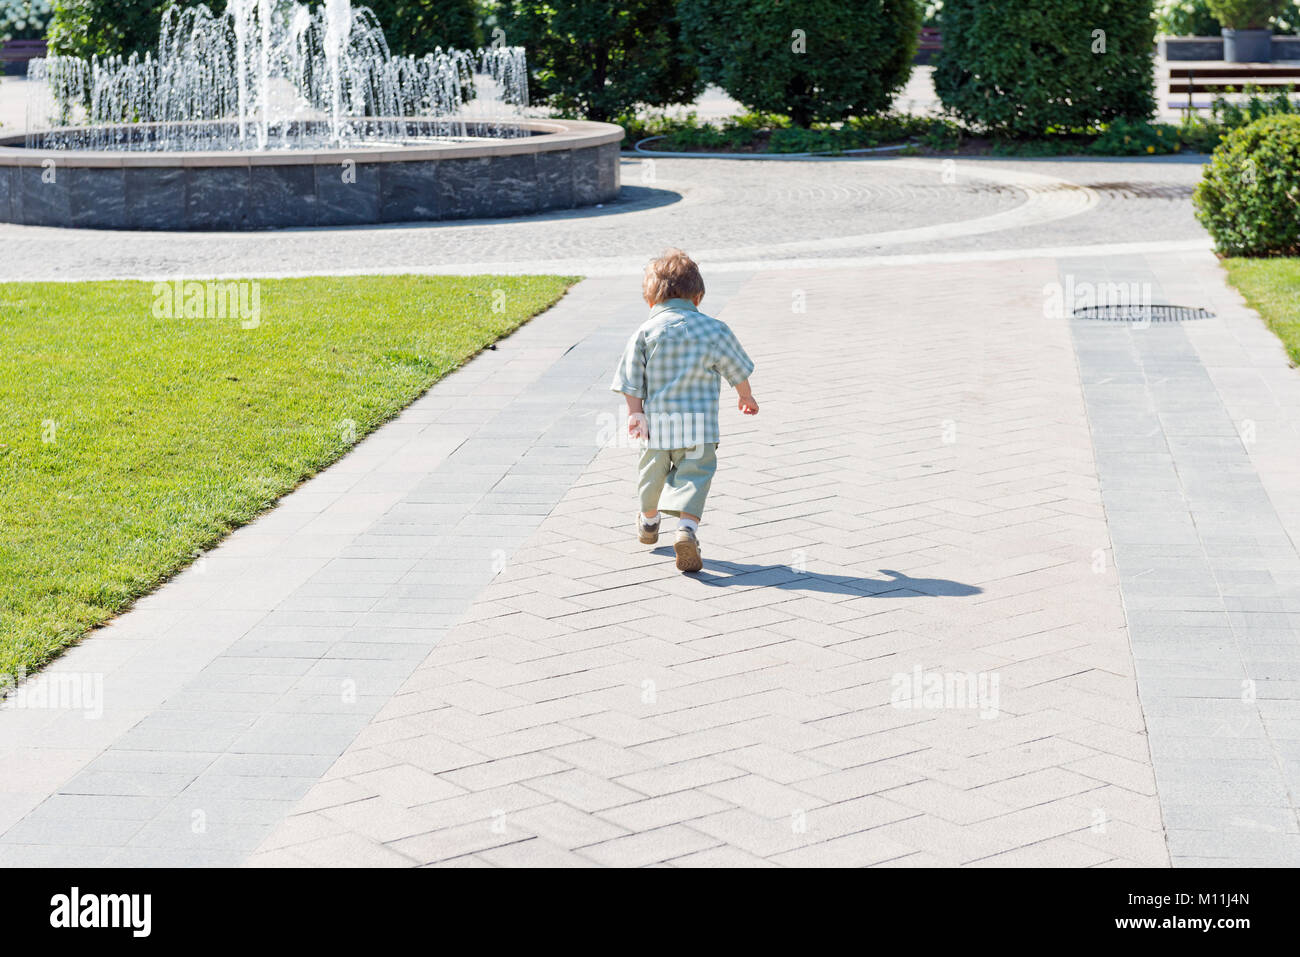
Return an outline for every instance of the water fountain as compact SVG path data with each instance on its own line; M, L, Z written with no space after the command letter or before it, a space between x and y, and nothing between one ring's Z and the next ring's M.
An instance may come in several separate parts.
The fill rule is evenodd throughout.
M165 11L156 55L83 59L55 56L30 62L26 129L21 137L0 138L0 220L27 224L158 229L211 229L352 224L508 215L604 202L618 194L618 126L527 118L527 71L524 49L497 44L474 52L437 48L422 57L392 55L373 11L344 0L327 0L313 8L293 0L230 0L220 15L203 6Z

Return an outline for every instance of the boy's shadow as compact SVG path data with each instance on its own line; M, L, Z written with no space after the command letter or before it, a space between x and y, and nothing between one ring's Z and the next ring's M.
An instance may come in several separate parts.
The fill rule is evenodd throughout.
M757 565L726 561L705 559L703 571L689 575L691 579L710 587L721 587L739 585L776 588L809 592L889 598L920 597L964 597L983 593L983 588L950 580L931 578L914 578L890 569L879 569L890 578L864 578L853 576L838 576L799 571L787 565ZM673 555L672 548L654 548L654 554Z

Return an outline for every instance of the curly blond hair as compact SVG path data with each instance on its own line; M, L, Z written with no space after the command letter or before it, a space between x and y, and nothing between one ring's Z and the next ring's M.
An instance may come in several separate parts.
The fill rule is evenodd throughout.
M704 295L705 287L697 264L682 250L671 247L666 249L646 266L643 284L643 296L647 304L651 306L676 298L695 300Z

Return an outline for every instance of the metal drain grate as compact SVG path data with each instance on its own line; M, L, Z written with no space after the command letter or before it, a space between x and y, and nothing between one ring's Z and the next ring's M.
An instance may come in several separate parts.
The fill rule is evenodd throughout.
M1208 318L1212 318L1214 314L1203 308L1158 304L1149 305L1103 305L1077 308L1073 310L1072 317L1078 319L1126 322L1180 322Z

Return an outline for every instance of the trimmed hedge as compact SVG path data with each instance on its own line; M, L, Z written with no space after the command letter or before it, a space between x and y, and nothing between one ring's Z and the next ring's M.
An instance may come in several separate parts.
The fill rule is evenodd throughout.
M638 106L662 107L692 101L703 89L692 53L682 41L675 0L503 0L496 14L507 44L525 46L529 64L531 102L546 103L561 113L608 121Z
M1300 115L1284 114L1266 117L1229 134L1215 151L1193 196L1197 217L1212 235L1220 252L1228 255L1245 256L1300 255Z
M682 0L680 14L688 42L697 49L703 75L752 111L788 115L798 127L887 111L895 94L907 83L919 39L923 8L919 0Z
M1054 0L1050 3L1034 3L1023 0L946 0L938 18L945 42L936 63L935 88L945 107L972 129L1010 136L1036 137L1053 130L1094 130L1117 119L1147 120L1155 110L1153 65L1155 25L1151 0Z

